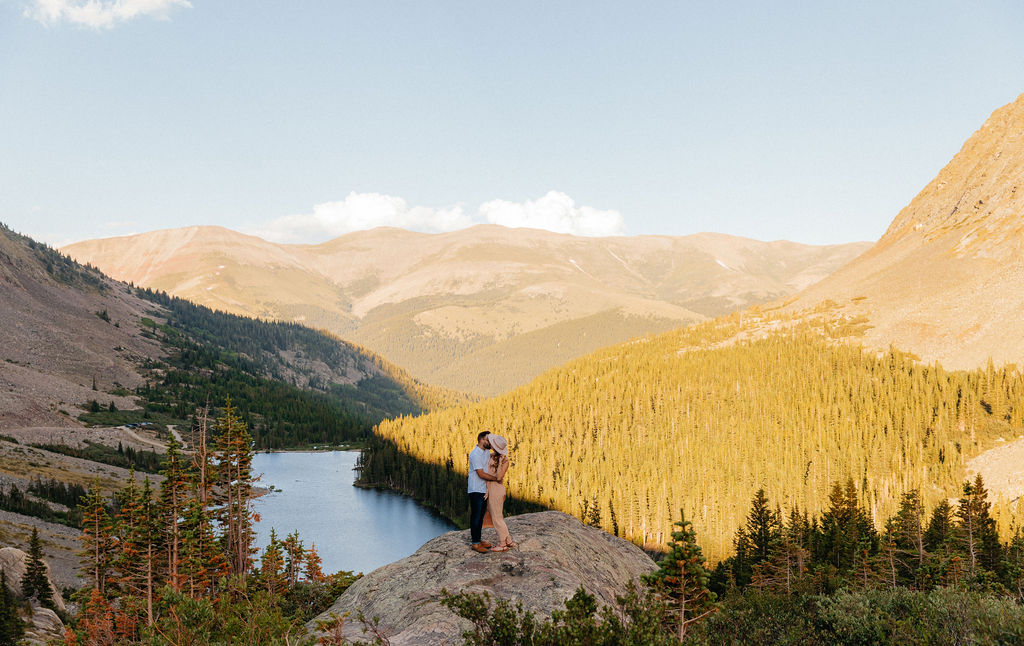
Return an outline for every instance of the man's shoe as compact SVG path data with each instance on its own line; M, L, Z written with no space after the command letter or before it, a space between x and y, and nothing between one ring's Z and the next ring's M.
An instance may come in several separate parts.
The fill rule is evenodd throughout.
M485 554L489 553L489 548L484 547L482 543L472 544L472 549L477 552Z
M485 548L488 548L493 547L491 546L493 545L486 541L482 541L478 544Z

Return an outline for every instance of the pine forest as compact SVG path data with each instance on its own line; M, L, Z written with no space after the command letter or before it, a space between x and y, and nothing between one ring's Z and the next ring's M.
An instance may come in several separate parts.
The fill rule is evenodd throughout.
M1014 367L955 372L921 364L898 350L878 354L829 338L850 321L787 322L777 315L761 313L760 324L780 330L759 338L743 338L742 331L753 329L749 313L618 345L569 363L504 396L424 415L382 422L375 430L376 446L363 457L361 484L404 490L463 525L467 522L464 498L466 455L480 429L509 436L514 461L506 482L520 512L538 506L561 510L594 521L606 530L655 550L669 541L673 518L681 507L701 538L710 561L718 561L732 552L734 534L755 491L762 489L784 509L820 514L836 481L853 481L857 498L876 528L895 512L904 493L915 489L928 509L959 494L968 458L1020 434L1024 416L1024 379ZM1003 534L1010 535L1015 505L999 497L993 501L993 514Z

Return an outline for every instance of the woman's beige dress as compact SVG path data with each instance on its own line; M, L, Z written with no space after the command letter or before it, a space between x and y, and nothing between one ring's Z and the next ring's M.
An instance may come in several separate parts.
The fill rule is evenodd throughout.
M485 525L494 527L498 535L497 546L506 546L512 543L509 532L503 518L503 505L506 493L503 483L487 481L487 491L486 495L487 511L491 525L487 525L485 518ZM499 478L503 478L507 471L509 464L508 459L503 457L495 469L493 460L488 463L487 472Z

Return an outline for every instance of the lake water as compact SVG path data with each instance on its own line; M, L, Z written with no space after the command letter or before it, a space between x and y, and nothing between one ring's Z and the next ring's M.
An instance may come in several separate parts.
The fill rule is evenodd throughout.
M281 539L297 529L306 548L315 543L326 573L347 570L365 573L411 554L428 540L455 528L451 523L407 497L391 492L361 489L353 486L356 473L354 469L359 453L355 451L331 451L327 452L298 452L258 453L253 460L253 474L263 474L259 484L265 487L272 485L281 490L259 497L253 505L262 520L256 525L257 544L262 550L269 541L270 528L274 528Z

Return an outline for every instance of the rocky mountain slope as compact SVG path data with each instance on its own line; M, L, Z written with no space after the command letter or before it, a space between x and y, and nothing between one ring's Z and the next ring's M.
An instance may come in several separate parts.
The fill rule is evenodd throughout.
M559 512L550 511L507 518L510 532L519 543L518 548L507 552L482 555L469 550L469 530L446 533L426 543L411 556L373 571L354 583L318 620L351 613L344 627L346 639L365 639L361 623L353 618L359 610L368 618L379 617L379 627L386 634L391 645L458 643L463 630L471 627L468 621L457 616L439 603L442 588L452 592L484 592L522 604L523 608L541 616L548 616L562 605L581 585L603 605L614 605L628 583L656 569L654 562L633 544L581 523L572 517ZM493 530L485 530L484 538L494 541ZM315 620L307 626L312 632L317 628Z
M134 388L160 378L171 367L169 353L188 353L189 359L177 369L200 374L201 362L215 359L220 372L228 361L251 378L283 382L285 390L295 385L344 400L356 412L373 411L372 417L417 412L431 394L400 370L358 347L297 325L275 325L218 313L175 299L135 290L0 225L0 327L4 335L0 350L0 430L23 427L82 426L77 419L85 403L97 399L120 410L137 406Z
M861 341L882 349L891 345L916 354L926 361L939 360L945 367L964 368L982 366L991 358L997 363L1024 364L1024 94L1015 101L995 111L933 180L898 214L887 231L874 247L832 275L801 293L786 309L792 313L830 301L848 317L865 317L868 326Z
M272 446L317 441L331 423L338 435L362 438L372 423L386 416L415 413L430 407L437 390L422 387L399 369L360 348L295 324L272 324L215 312L186 302L133 289L0 225L0 486L8 494L13 486L25 493L34 478L87 487L96 481L105 493L123 486L129 470L95 461L123 451L152 451L177 426L188 434L188 417L208 400L218 407L228 392L246 416L258 441L272 439ZM0 545L24 547L33 527L39 528L55 578L63 586L77 582L77 529L24 514L46 515L19 507L16 511L0 511ZM147 420L144 428L126 429L128 419ZM304 427L315 435L296 439Z
M525 382L542 371L599 347L790 295L823 278L867 248L868 243L815 247L782 241L766 242L715 234L675 237L657 236L586 238L535 230L484 225L436 236L386 228L353 233L319 245L279 245L217 227L195 227L83 242L64 248L72 257L95 264L116 278L159 289L225 311L303 323L331 331L383 354L421 379L467 392L494 394Z
M71 418L77 405L98 397L93 385L103 392L121 387L133 388L144 382L138 367L142 358L160 358L164 353L159 343L140 334L138 322L152 305L119 289L95 271L75 265L41 245L0 227L0 328L3 332L3 341L0 345L0 427L80 425ZM131 406L132 399L111 394L104 401L114 401L117 406ZM100 317L104 311L108 320Z

